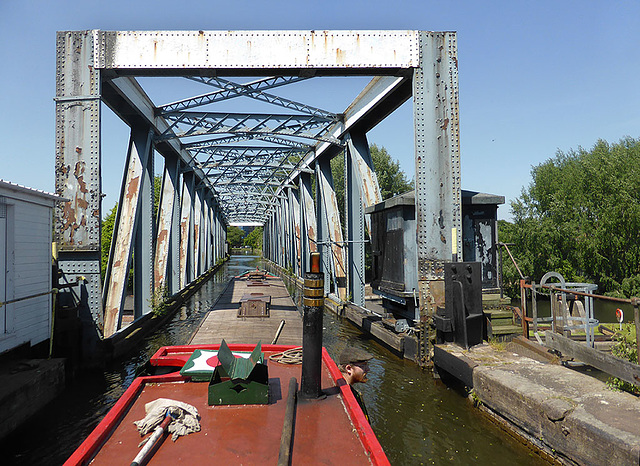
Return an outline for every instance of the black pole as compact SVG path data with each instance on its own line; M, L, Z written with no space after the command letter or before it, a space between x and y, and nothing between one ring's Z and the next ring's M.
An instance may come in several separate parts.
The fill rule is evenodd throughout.
M311 272L305 274L303 301L303 343L301 389L301 396L308 399L321 397L322 333L324 298L324 283L323 274L319 272L320 253L311 253Z
M278 466L288 466L292 464L291 459L293 444L294 428L296 408L297 381L295 377L291 377L289 385L289 389L285 413L285 418L282 431L280 448L279 453Z

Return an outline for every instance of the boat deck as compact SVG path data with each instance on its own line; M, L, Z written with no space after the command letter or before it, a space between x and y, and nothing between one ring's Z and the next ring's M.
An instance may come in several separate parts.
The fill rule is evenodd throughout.
M195 406L201 415L201 431L180 438L174 443L167 437L154 454L149 463L153 465L196 464L238 464L249 465L278 464L280 445L291 376L300 381L301 366L284 364L268 360L269 405L208 406L207 399L208 382L191 382L175 373L165 376L141 377L136 380L92 436L79 449L68 464L83 464L93 456L92 465L111 465L116 457L122 463L133 460L139 450L140 436L133 422L145 417L145 403L161 398L177 399ZM389 464L349 389L335 364L323 349L322 385L326 398L311 401L298 399L294 420L294 430L291 464ZM266 358L283 347L266 344L263 348ZM167 364L176 359L175 354L166 354L163 358ZM92 450L96 444L103 444L97 455ZM178 351L186 352L188 347L176 347ZM231 350L236 351L239 345L231 345Z
M206 316L200 326L191 339L190 344L218 344L224 339L228 344L237 343L256 344L260 341L264 344L271 343L282 320L286 322L277 341L277 344L302 346L302 317L290 296L283 282L280 278L268 276L263 280L255 280L243 277L237 277L231 280L229 284L212 309ZM242 298L253 293L261 293L265 296L271 296L269 309L270 317L238 317L238 311ZM258 285L261 281L265 285Z

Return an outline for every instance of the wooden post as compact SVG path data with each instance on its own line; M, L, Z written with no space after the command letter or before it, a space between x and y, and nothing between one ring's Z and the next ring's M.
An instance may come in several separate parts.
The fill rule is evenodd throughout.
M535 282L531 282L532 304L532 309L533 329L534 333L538 333L538 323L537 302L537 298L536 293Z
M524 322L524 320L527 314L526 292L525 284L525 280L521 278L520 283L521 295L520 300L521 298L521 304L522 318ZM528 339L528 334L527 337Z
M640 298L635 298L635 297L630 300L634 308L634 316L636 336L637 358L636 362L640 361L640 312L639 308L640 302Z

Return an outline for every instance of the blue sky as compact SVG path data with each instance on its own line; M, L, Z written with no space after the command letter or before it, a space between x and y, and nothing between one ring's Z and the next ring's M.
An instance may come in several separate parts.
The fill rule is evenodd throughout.
M55 121L54 117L55 75L55 31L92 29L115 30L388 29L457 30L458 40L462 188L505 195L509 203L530 181L530 169L560 151L592 146L600 138L613 143L626 136L640 138L640 1L430 1L291 1L285 0L259 1L108 1L0 0L0 98L3 110L0 114L0 179L54 192ZM127 144L127 128L106 110L103 122L103 214L116 203ZM411 179L414 172L411 102L369 133L369 141L386 147ZM340 113L341 100L329 98L312 103ZM510 219L509 205L499 208L499 217ZM169 90L157 89L159 99L170 94ZM345 97L362 88L352 89L346 84Z

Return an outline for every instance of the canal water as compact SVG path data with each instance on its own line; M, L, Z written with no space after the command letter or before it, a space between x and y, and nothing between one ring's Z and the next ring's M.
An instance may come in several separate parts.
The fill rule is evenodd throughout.
M324 315L324 343L332 357L337 357L347 343L364 349L373 355L368 383L359 386L368 409L374 430L392 465L449 464L465 465L472 464L484 465L505 464L530 465L545 464L536 454L513 440L471 406L464 394L441 383L409 361L402 360L374 341L366 338L345 320L331 313ZM223 290L231 277L262 264L258 256L232 256L231 260L191 298L166 326L148 337L128 359L116 362L103 370L84 373L71 382L66 391L25 426L0 443L1 464L40 465L61 465L99 422L134 379L136 368L148 360L160 346L186 343Z

